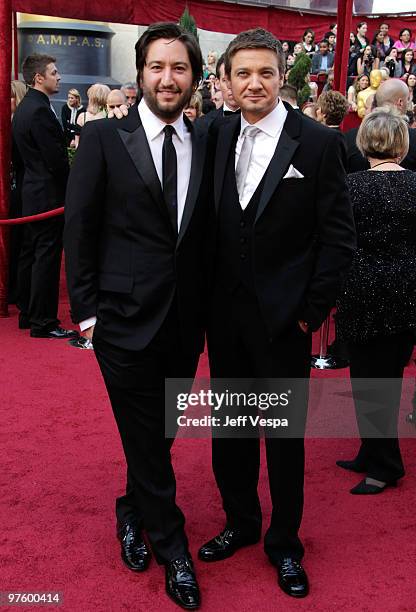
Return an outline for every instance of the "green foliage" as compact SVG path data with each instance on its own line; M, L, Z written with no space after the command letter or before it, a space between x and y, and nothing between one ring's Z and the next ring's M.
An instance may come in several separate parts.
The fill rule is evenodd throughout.
M309 74L312 62L310 57L304 53L300 53L297 57L295 63L291 69L289 74L288 83L296 88L298 96L298 105L301 107L309 98L311 94L310 88L306 80L308 74Z
M198 36L196 23L194 18L190 15L188 8L186 7L179 21L179 25L181 26L186 30L194 35L197 40L198 40Z

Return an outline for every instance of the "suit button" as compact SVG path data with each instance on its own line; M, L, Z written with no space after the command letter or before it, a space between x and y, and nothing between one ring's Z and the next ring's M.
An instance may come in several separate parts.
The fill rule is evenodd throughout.
M241 259L244 260L246 259L247 255L245 253L241 253L240 256Z
M246 225L245 221L240 221L240 227L244 228Z
M248 241L247 240L245 237L241 237L240 239L240 243L243 244L244 244Z

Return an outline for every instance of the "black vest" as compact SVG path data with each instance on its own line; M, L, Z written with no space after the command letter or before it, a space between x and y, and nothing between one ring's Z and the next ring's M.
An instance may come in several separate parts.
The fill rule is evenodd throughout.
M226 168L218 215L216 274L217 281L231 292L241 285L251 293L255 295L255 289L253 269L253 240L254 224L267 170L259 184L247 207L243 210L240 205L235 176L235 140L232 145Z

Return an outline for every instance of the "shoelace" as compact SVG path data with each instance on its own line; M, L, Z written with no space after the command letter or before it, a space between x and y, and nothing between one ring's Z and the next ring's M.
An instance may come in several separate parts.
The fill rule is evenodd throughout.
M283 575L287 576L296 575L302 569L300 563L295 560L288 558L289 559L284 559L281 565L281 571Z
M186 586L186 582L190 580L189 586L193 586L194 582L194 578L192 569L189 564L187 560L183 558L180 558L172 562L173 567L177 573L177 580L184 586Z
M230 536L232 537L233 530L228 528L218 535L215 539L218 544L222 546L225 544L228 544L230 540Z

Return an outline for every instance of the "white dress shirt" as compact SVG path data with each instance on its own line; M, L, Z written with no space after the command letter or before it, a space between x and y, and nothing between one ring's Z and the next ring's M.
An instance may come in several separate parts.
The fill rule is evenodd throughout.
M186 126L183 117L182 113L177 120L171 124L175 128L175 133L172 138L177 157L177 218L178 230L181 225L190 178L192 155L192 144L191 135ZM163 180L162 153L164 138L164 134L163 129L167 124L157 117L149 108L143 98L138 105L138 111L148 142L158 177L163 187ZM96 317L92 317L79 323L81 332L96 324Z
M243 210L246 208L264 175L274 154L277 145L287 116L287 111L282 101L279 99L278 103L274 109L265 117L253 125L261 131L256 135L248 169L242 196L240 198L240 204ZM235 150L235 166L236 168L244 139L243 133L246 126L250 125L245 118L241 114L241 127Z

